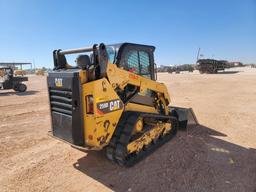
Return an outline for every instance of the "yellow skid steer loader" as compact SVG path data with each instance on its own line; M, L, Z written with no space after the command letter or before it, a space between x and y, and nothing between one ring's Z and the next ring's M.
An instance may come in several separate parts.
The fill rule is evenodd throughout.
M184 129L187 125L187 110L182 108L176 108L170 107L170 98L166 86L162 83L156 82L156 71L154 61L154 46L126 43L107 45L102 43L93 45L92 47L66 50L56 50L53 52L54 66L54 71L49 73L48 78L48 84L52 124L52 134L56 137L68 142L75 146L83 147L87 149L99 150L105 149L107 158L121 165L127 166L131 166L172 138L180 128ZM66 56L72 54L79 54L76 60L76 65L72 66L68 63Z

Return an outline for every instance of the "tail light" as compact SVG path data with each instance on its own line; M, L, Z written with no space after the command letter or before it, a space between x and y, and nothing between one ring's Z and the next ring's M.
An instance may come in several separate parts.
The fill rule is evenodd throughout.
M86 105L86 110L87 114L93 114L94 112L94 107L93 96L91 95L89 95L85 97Z

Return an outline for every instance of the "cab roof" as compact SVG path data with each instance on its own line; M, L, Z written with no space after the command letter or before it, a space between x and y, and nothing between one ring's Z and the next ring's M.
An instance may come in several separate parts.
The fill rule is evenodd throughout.
M124 43L120 43L110 44L106 46L113 46L117 48L119 48L127 46L142 47L150 48L153 52L155 50L155 46L142 44L131 43L127 42L122 42Z

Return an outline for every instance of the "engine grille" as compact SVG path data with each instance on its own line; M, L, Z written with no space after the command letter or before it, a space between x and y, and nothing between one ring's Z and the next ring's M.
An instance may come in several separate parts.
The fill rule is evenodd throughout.
M51 111L56 112L67 115L72 116L72 91L67 89L62 89L50 88L49 93L50 93L50 97Z

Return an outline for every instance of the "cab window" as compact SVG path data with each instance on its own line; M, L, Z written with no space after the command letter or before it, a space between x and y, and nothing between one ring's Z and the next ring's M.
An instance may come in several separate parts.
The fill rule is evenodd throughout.
M139 51L139 57L140 69L140 73L142 76L150 78L151 77L150 70L150 65L149 54L147 52L143 51Z
M111 46L107 46L106 49L108 54L108 58L111 63L114 63L116 55L115 48Z
M149 54L145 51L130 50L126 52L124 60L121 63L120 67L122 67L126 70L143 76L149 78L151 78L150 63Z
M131 72L138 74L140 73L139 66L138 52L135 50L132 50L128 51L126 55L126 59L125 59L127 63L126 65L126 69Z

